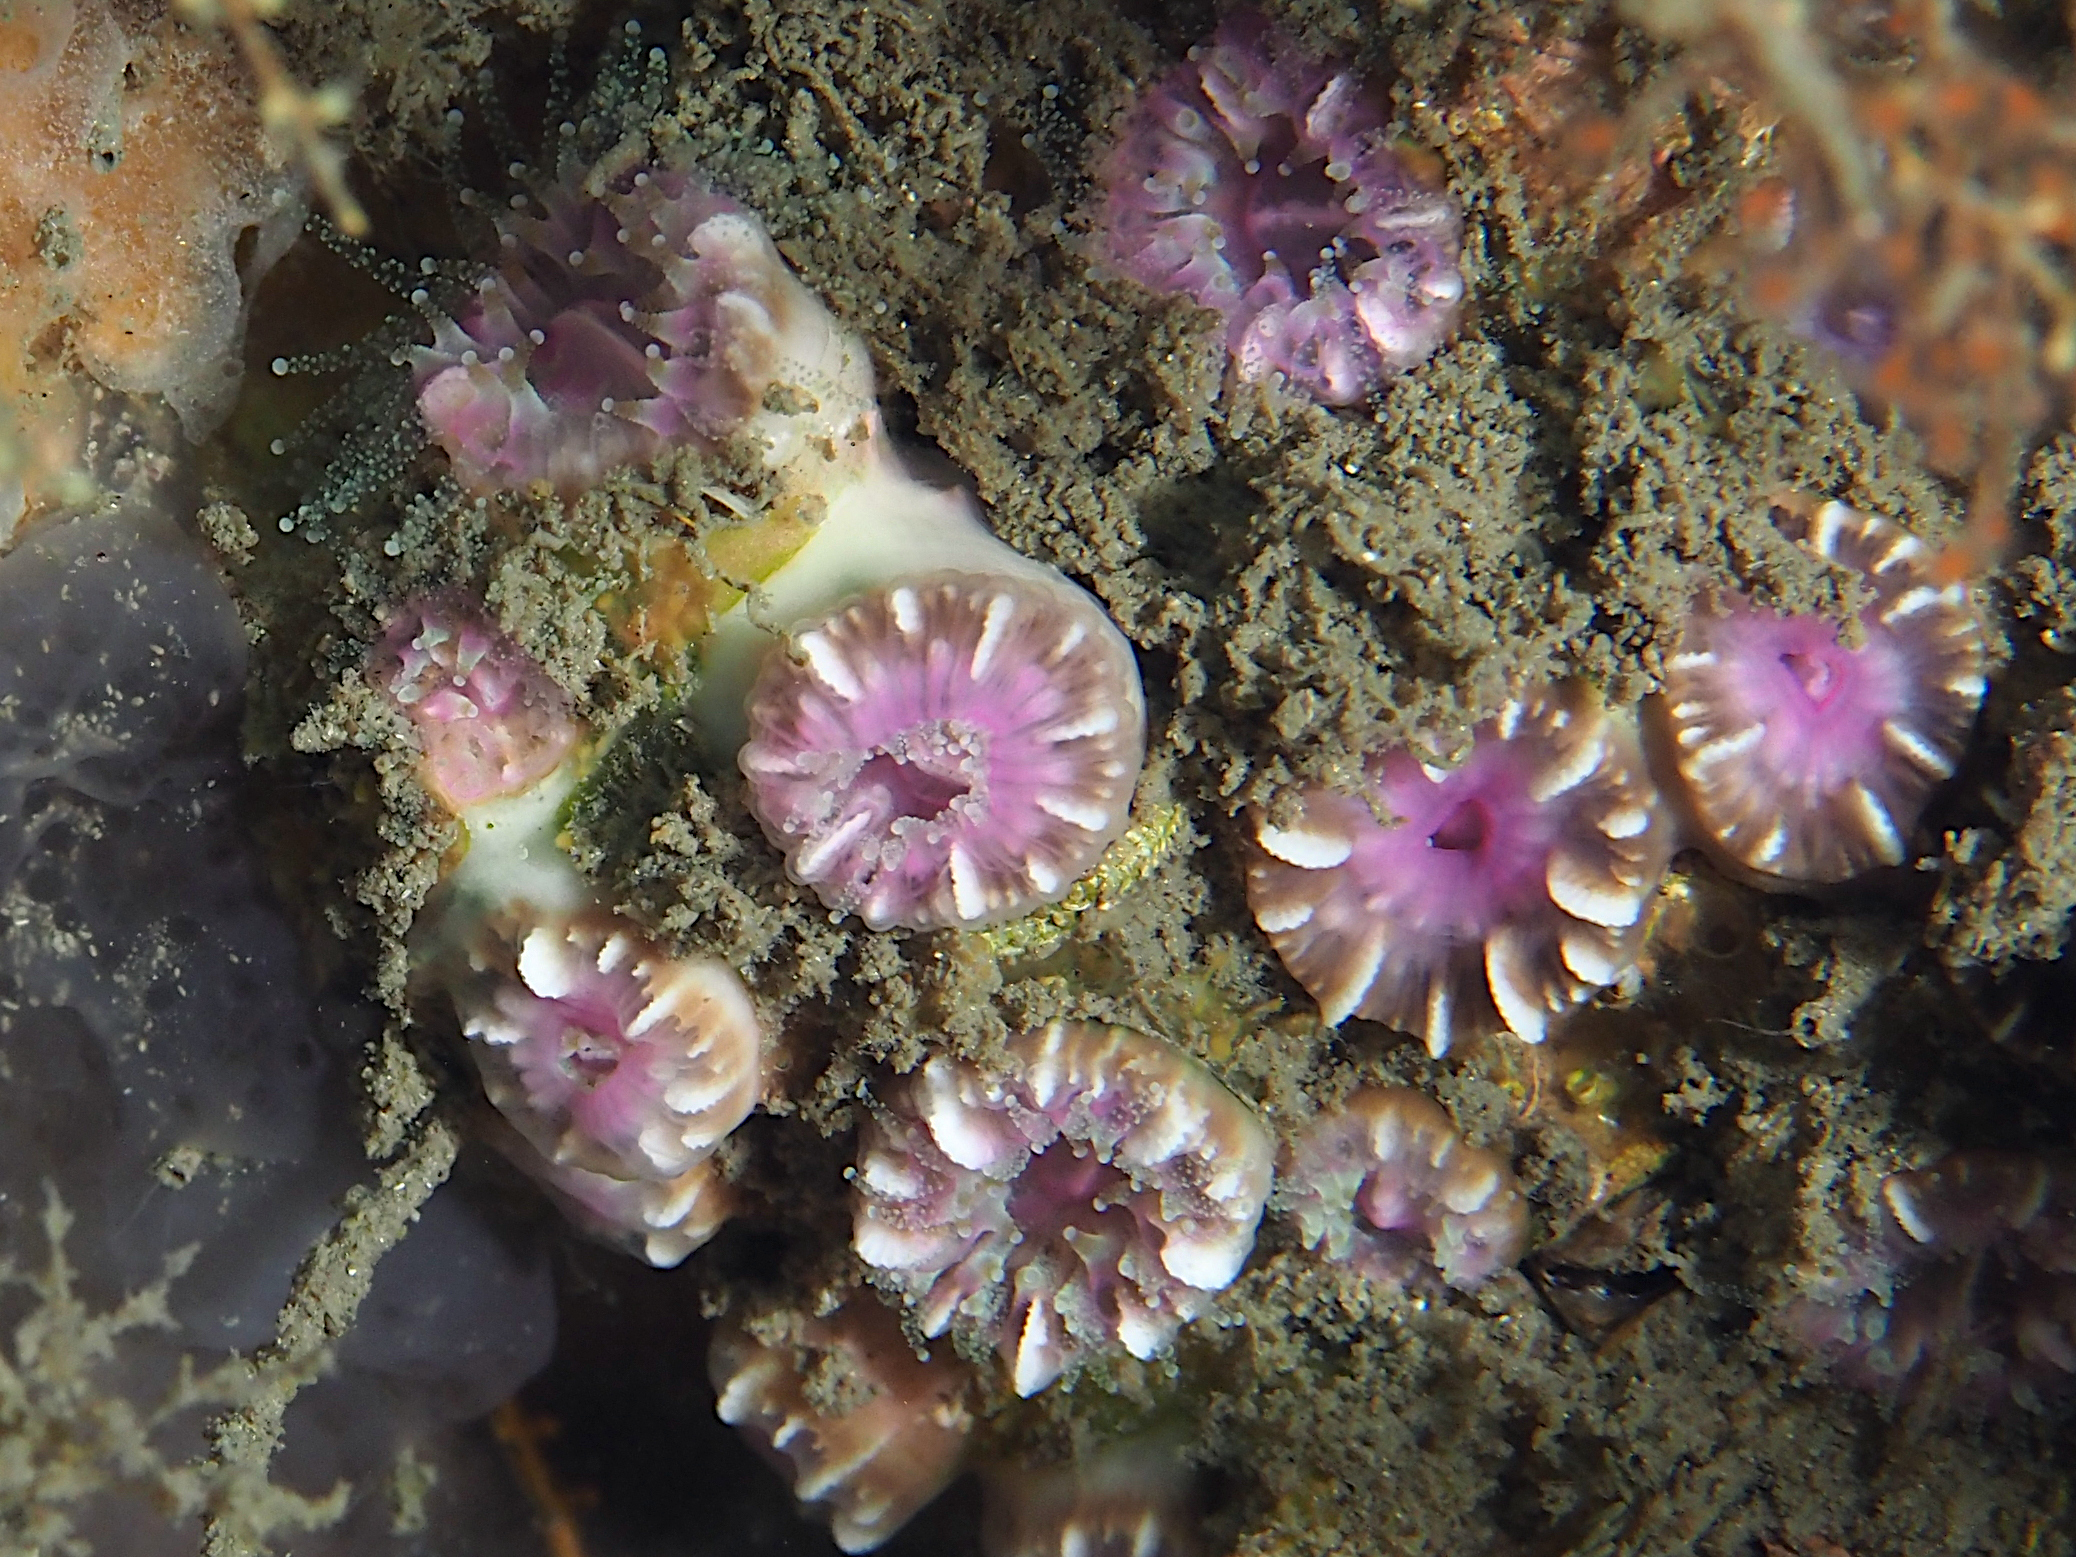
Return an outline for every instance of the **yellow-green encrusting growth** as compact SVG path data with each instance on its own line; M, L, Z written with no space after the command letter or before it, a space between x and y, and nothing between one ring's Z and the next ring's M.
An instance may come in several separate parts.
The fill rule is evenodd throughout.
M1082 915L1111 908L1146 879L1172 855L1187 830L1187 811L1182 805L1169 803L1152 807L1144 819L1132 825L1108 847L1093 868L1075 881L1063 898L1018 919L974 933L976 938L997 960L1012 961L1041 956L1064 941Z

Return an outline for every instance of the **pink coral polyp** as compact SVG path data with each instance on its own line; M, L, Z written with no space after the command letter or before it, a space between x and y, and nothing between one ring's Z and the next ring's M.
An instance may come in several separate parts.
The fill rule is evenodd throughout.
M1782 508L1774 517L1786 535L1862 576L1876 598L1857 619L1861 642L1849 647L1829 616L1779 614L1736 596L1690 619L1666 668L1665 688L1653 712L1698 830L1719 855L1763 882L1835 882L1906 857L1908 835L1935 786L1952 775L1985 692L1985 640L1965 583L1934 580L1927 548L1890 522L1828 501L1808 516Z
M1454 1288L1472 1289L1520 1258L1527 1238L1527 1207L1508 1164L1497 1154L1467 1145L1438 1104L1406 1088L1363 1088L1310 1123L1295 1146L1279 1182L1278 1204L1297 1221L1303 1243L1333 1259L1350 1261L1371 1280L1402 1286L1429 1269Z
M1287 826L1257 816L1247 892L1255 917L1288 969L1333 1024L1357 1015L1422 1035L1438 1056L1459 1032L1508 1032L1530 1043L1543 1040L1549 1023L1631 967L1672 845L1670 821L1646 776L1634 732L1580 688L1568 687L1527 695L1476 729L1470 756L1455 770L1435 770L1402 749L1371 758L1362 795L1306 790Z
M781 1314L751 1326L729 1321L716 1329L708 1362L721 1420L737 1428L761 1455L787 1475L800 1502L827 1518L835 1545L845 1553L870 1552L888 1540L956 1476L975 1422L968 1405L971 1371L951 1355L918 1358L893 1313L865 1296L822 1319Z
M406 607L393 620L371 660L369 677L413 723L424 752L420 776L436 798L456 812L529 789L555 770L569 754L580 735L568 694L513 642L465 607L435 598Z
M549 1160L623 1180L668 1180L683 1174L710 1154L758 1103L762 1081L760 1028L752 1000L733 970L713 959L668 959L627 930L600 916L546 916L536 922L487 926L469 953L476 981L457 1003L493 1105Z
M893 1092L865 1132L858 1169L854 1248L912 1304L925 1335L938 1336L962 1318L992 1336L1020 1396L1034 1395L1080 1358L1117 1346L1139 1358L1151 1358L1236 1275L1251 1248L1273 1173L1270 1139L1253 1113L1202 1065L1159 1039L1123 1029L1059 1022L1013 1040L999 1072L941 1055Z
M972 927L1011 918L1061 896L1124 828L1144 748L1143 699L1131 647L1090 597L1072 587L1023 576L933 575L866 594L793 634L789 651L771 656L746 705L751 736L738 755L753 811L796 878L836 910L857 912L873 929Z
M1838 1268L1785 1310L1781 1321L1802 1346L1827 1356L1840 1379L1875 1392L1907 1392L1939 1381L1980 1407L2008 1396L2030 1407L2076 1388L2076 1165L2027 1153L1979 1150L1954 1153L1930 1168L1892 1174L1882 1182L1876 1224L1848 1249Z
M511 213L501 221L501 262L454 317L437 320L433 345L413 352L419 408L432 439L448 453L457 478L472 491L515 490L543 481L567 497L582 492L614 467L651 461L671 446L711 444L733 434L756 410L781 361L789 316L811 305L754 216L689 173L646 168L621 175L596 192L568 180L543 194L541 216Z
M1228 18L1209 41L1132 111L1100 174L1107 193L1100 217L1099 240L1112 263L1151 288L1187 295L1227 317L1229 345L1243 380L1281 379L1326 404L1349 404L1428 357L1455 327L1465 291L1460 264L1464 222L1453 200L1425 184L1387 138L1385 113L1351 72L1305 58L1259 16L1245 11Z

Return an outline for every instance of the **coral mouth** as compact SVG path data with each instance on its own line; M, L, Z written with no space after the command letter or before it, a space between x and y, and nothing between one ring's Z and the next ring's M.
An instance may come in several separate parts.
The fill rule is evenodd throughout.
M1821 708L1840 690L1844 678L1827 655L1796 652L1780 654L1780 662L1796 679L1811 702Z
M614 1075L623 1057L617 1049L600 1041L594 1033L583 1028L573 1027L564 1032L559 1070L562 1076L577 1086L593 1092Z
M1130 1222L1129 1212L1121 1210L1132 1194L1130 1177L1084 1148L1060 1139L1039 1152L1019 1176L1008 1202L1009 1214L1024 1236L1006 1262L1011 1273L1029 1264L1050 1240L1065 1237L1071 1243L1074 1233L1095 1234L1121 1217ZM1133 1222L1126 1234L1138 1231Z
M944 721L902 737L870 756L861 766L855 782L861 792L882 791L886 818L932 822L952 814L960 801L984 795L987 766L984 734L958 722Z
M1470 799L1459 804L1429 836L1428 843L1431 848L1452 852L1473 853L1482 849L1489 838L1492 824L1489 809L1480 799Z

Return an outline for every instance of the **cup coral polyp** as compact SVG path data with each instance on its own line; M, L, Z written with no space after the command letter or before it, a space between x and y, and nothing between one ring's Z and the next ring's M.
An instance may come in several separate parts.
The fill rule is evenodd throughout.
M708 1362L721 1420L737 1428L767 1460L789 1475L799 1501L827 1515L835 1544L846 1553L869 1552L884 1543L953 1479L960 1466L974 1421L965 1399L972 1376L954 1357L918 1358L893 1313L865 1297L826 1317L746 1325L728 1321L715 1331Z
M370 663L369 677L411 721L422 746L421 779L437 799L458 813L486 801L518 794L543 780L567 759L579 736L569 695L513 642L478 615L453 600L429 598L397 611Z
M1296 1144L1279 1179L1278 1204L1296 1220L1306 1248L1322 1247L1329 1259L1349 1260L1370 1279L1401 1286L1428 1268L1453 1287L1472 1289L1520 1258L1527 1236L1527 1207L1506 1161L1495 1153L1467 1145L1438 1104L1407 1088L1363 1088L1310 1123Z
M1254 12L1229 16L1207 44L1133 109L1099 175L1107 192L1099 218L1099 241L1107 257L1130 276L1160 291L1182 293L1226 316L1234 361L1243 380L1281 379L1327 404L1348 404L1427 358L1454 328L1465 291L1460 265L1464 223L1455 202L1426 185L1388 139L1384 112L1349 71L1307 58Z
M1144 747L1143 699L1131 648L1093 600L1074 587L1037 577L951 573L905 581L866 594L793 632L786 652L772 653L747 702L750 737L739 753L752 809L794 876L838 911L855 911L874 929L973 927L1015 917L1060 897L1124 829Z
M1830 617L1772 612L1738 596L1691 617L1666 665L1665 687L1652 712L1702 838L1733 865L1765 881L1827 883L1904 861L1910 832L1935 787L1953 774L1986 689L1984 632L1965 583L1934 580L1929 550L1893 523L1832 501L1807 515L1784 508L1774 515L1782 531L1818 555L1859 572L1875 596L1857 619L1863 642L1849 648Z
M935 1337L963 1318L992 1335L1019 1396L1037 1394L1074 1362L1115 1345L1142 1359L1154 1356L1237 1274L1253 1244L1272 1176L1272 1143L1252 1111L1198 1062L1157 1038L1124 1029L1060 1021L1012 1040L1000 1072L940 1054L890 1094L865 1131L856 1176L855 1250L912 1305L924 1334Z
M754 1005L734 970L712 959L669 959L611 920L585 918L486 925L469 956L481 990L462 1004L463 1032L482 1046L475 1051L489 1099L545 1158L620 1180L673 1180L707 1157L758 1103L762 1084L761 1036Z
M440 933L463 940L463 950L444 959L443 976L488 1098L516 1134L506 1152L548 1186L586 1229L659 1265L674 1265L714 1234L732 1207L733 1196L711 1162L712 1154L760 1101L764 1083L761 1028L749 994L733 970L713 959L668 958L594 907L569 917L522 903L479 919L471 908L450 909Z
M1891 1174L1882 1184L1876 1222L1837 1273L1786 1309L1785 1326L1803 1345L1829 1358L1835 1375L1857 1386L1882 1392L1914 1390L1940 1374L1974 1405L1993 1404L2005 1394L2027 1405L2076 1385L2076 1171L2069 1164L2026 1153L1983 1150L1954 1153L1930 1168Z
M412 353L420 413L463 485L478 492L522 489L539 480L572 498L618 466L649 462L671 447L710 446L741 435L761 439L773 469L868 435L875 416L870 367L862 347L791 274L758 219L690 173L643 167L595 183L567 179L541 194L542 215L510 214L501 220L501 262L457 316L437 319L434 342Z
M1672 850L1671 828L1629 727L1575 685L1519 698L1476 730L1470 755L1453 771L1428 767L1405 749L1374 755L1360 796L1307 789L1287 827L1257 816L1247 882L1253 914L1287 968L1335 1025L1355 1014L1421 1035L1438 1056L1457 1033L1506 1031L1527 1042L1541 1042L1550 1022L1629 970L1645 934L1646 914Z

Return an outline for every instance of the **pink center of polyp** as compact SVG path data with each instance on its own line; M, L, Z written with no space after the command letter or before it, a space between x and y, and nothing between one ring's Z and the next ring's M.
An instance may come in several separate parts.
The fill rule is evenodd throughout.
M528 375L552 406L590 411L606 400L627 401L648 398L655 393L644 352L648 340L620 319L615 305L587 300L567 308L545 324L543 341L528 363Z
M1352 1227L1348 1256L1354 1267L1380 1283L1396 1285L1408 1282L1423 1266L1432 1263L1432 1243L1416 1217L1380 1225L1365 1214Z
M1436 780L1404 753L1387 760L1378 783L1383 809L1406 820L1399 826L1371 832L1361 869L1371 895L1371 911L1453 937L1475 938L1540 898L1551 840L1561 820L1557 810L1530 801L1524 759L1503 743L1483 741L1462 767Z
M1323 174L1323 159L1303 166L1291 166L1288 160L1295 152L1295 135L1287 120L1278 120L1256 158L1260 172L1247 180L1246 243L1226 248L1225 256L1249 284L1258 277L1263 267L1255 256L1276 256L1297 280L1308 276L1321 264L1337 256L1337 242L1350 222L1340 188ZM1354 261L1371 258L1374 251L1365 241Z
M531 1100L546 1111L595 1108L611 1086L629 1052L625 1022L610 993L603 991L541 1002L537 1015L529 1024L533 1033L513 1053L514 1064L522 1071Z
M1788 651L1781 654L1780 661L1801 685L1805 694L1818 708L1822 708L1842 686L1844 679L1842 671L1829 653Z
M985 793L986 733L962 721L942 720L907 733L884 744L860 766L856 782L861 789L877 789L887 797L885 815L889 821L904 818L927 822L943 818L962 797Z
M1122 1206L1130 1194L1130 1181L1123 1172L1099 1160L1086 1146L1078 1156L1073 1145L1059 1139L1029 1162L1012 1187L1007 1209L1022 1239L1009 1256L1006 1268L1014 1274L1055 1243L1075 1244L1074 1233L1105 1233L1124 1242L1137 1237L1137 1220Z
M956 799L970 792L961 776L936 772L929 766L884 753L868 759L859 773L860 784L882 787L889 797L889 816L931 820L941 816Z
M1474 852L1484 847L1491 831L1491 818L1489 810L1482 800L1473 797L1462 802L1452 809L1439 826L1429 835L1428 842L1431 848L1454 852Z
M1726 733L1756 724L1765 731L1765 745L1751 760L1751 771L1764 774L1785 793L1828 794L1850 779L1876 777L1889 760L1882 732L1885 721L1908 712L1917 693L1910 657L1891 629L1865 617L1866 640L1857 650L1839 642L1837 623L1819 615L1785 616L1743 608L1716 627L1712 641L1722 661L1709 683L1722 706L1718 718Z
M1386 1161L1373 1169L1359 1189L1354 1203L1362 1218L1380 1235L1394 1235L1421 1230L1432 1186L1416 1182L1413 1173L1404 1165Z

